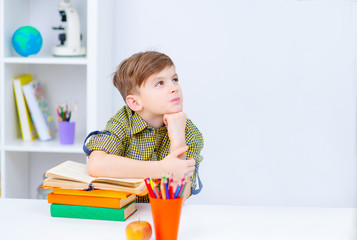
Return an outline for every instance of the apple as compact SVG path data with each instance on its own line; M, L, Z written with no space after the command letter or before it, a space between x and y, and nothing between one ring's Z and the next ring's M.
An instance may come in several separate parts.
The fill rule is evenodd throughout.
M152 234L152 229L150 223L146 221L142 221L138 220L140 221L134 221L128 224L126 228L126 235L128 240L148 240L151 238Z

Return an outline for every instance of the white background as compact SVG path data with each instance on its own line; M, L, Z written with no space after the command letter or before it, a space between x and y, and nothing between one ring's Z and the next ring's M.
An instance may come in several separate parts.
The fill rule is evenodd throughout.
M356 190L356 89L357 1L349 0L250 0L228 1L186 0L168 1L122 0L115 3L115 61L118 65L122 60L139 51L156 50L167 54L174 60L184 93L184 110L204 134L205 144L200 172L204 187L200 195L191 198L191 202L208 203L276 206L357 207ZM113 105L113 114L124 104L118 91L113 91L115 98Z

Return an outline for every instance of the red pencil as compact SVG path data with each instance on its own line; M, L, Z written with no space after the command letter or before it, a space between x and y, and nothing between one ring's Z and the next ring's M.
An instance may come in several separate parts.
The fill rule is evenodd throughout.
M173 183L170 178L169 189L169 191L170 199L174 199L173 187Z
M148 183L148 179L144 179L144 181L148 190L150 197L155 198L155 195L152 188L151 187L149 181Z
M169 193L170 199L173 199L173 174L171 174L171 176L170 180L168 184L169 189Z

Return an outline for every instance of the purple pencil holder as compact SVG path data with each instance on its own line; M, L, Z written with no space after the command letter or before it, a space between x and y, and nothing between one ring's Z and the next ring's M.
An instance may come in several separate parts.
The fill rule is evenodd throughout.
M75 129L75 122L60 121L58 122L59 126L59 139L61 144L72 144L74 143Z

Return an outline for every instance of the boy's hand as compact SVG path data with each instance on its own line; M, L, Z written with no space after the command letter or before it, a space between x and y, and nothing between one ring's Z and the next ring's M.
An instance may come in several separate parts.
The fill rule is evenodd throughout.
M187 151L188 147L184 146L185 147L181 147L176 150L172 152L162 160L160 162L162 165L162 170L166 173L172 173L173 175L174 180L179 180L183 178L185 174L188 174L188 176L192 176L195 169L195 160L191 158L187 160L182 160L178 157Z
M177 113L169 114L165 114L163 117L164 122L167 127L169 137L171 142L171 146L176 147L174 148L184 146L186 145L185 138L185 132L187 116L184 112L179 112Z

